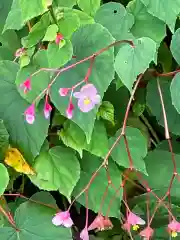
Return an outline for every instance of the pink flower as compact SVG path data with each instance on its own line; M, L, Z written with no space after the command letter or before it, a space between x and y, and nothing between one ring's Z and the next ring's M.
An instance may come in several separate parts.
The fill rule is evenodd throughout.
M80 238L83 240L89 240L88 228L87 230L86 226L81 232L80 234Z
M52 110L52 108L50 104L49 104L47 100L46 99L44 106L44 115L46 119L48 119Z
M57 226L60 226L61 225L68 228L72 226L73 224L73 222L70 216L70 215L69 211L63 211L65 212L60 212L56 214L54 218L52 219L52 223Z
M92 230L96 229L100 230L111 229L113 227L112 223L108 217L105 217L99 214L94 220L88 228L88 230Z
M35 120L35 107L33 103L32 105L31 105L26 109L24 113L26 121L28 122L26 123L33 124Z
M20 57L25 51L25 49L24 48L20 48L18 49L17 49L14 55L16 56L14 57Z
M144 240L148 240L153 236L154 230L150 227L149 226L147 227L138 234L142 237L143 237Z
M76 92L72 95L76 98L78 98L78 106L82 112L88 112L92 110L95 106L95 105L100 103L100 99L101 99L100 95L97 94L97 90L93 84L87 84L81 88L80 92Z
M22 88L25 94L29 91L31 90L31 80L32 79L28 78L21 84L20 83L20 88Z
M179 221L178 223L175 219L171 221L168 225L168 229L170 232L172 237L176 237L178 232L180 232L180 225Z
M127 224L128 224L132 226L133 226L133 230L134 230L136 231L139 227L139 225L144 225L145 223L145 221L138 216L132 212L130 212L127 217Z
M55 42L57 45L61 42L60 41L64 39L63 35L61 33L57 33L56 37Z
M71 119L73 115L74 105L70 102L66 110L66 114L68 119Z
M72 88L60 88L59 91L60 96L68 96L66 95L70 92L68 91Z

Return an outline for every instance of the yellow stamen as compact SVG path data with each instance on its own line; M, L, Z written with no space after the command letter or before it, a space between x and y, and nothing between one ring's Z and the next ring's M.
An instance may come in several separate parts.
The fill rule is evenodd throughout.
M132 227L134 231L136 231L140 228L139 227L138 225L133 225L133 227Z
M90 102L91 102L89 98L85 98L84 101L85 106L86 105L90 104Z
M172 231L171 235L173 238L177 237L177 232L173 231Z

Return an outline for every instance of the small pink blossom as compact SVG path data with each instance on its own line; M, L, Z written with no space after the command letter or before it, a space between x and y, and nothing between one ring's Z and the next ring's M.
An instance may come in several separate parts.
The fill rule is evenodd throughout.
M88 228L87 230L86 226L81 232L80 234L80 238L83 240L89 240Z
M47 100L46 99L44 106L44 115L46 119L48 119L52 110L52 108L50 104L49 104Z
M21 84L20 83L20 88L22 88L25 94L29 91L31 90L31 80L32 79L28 78Z
M16 56L14 57L20 57L25 51L25 49L24 48L20 48L18 49L17 49L14 55Z
M74 105L70 102L66 110L66 114L68 119L71 119L73 115Z
M66 95L70 92L68 91L72 88L60 88L59 91L60 96L68 96Z
M56 214L52 220L52 223L57 226L60 226L61 225L68 228L72 226L73 224L73 222L70 216L70 215L69 211L63 211L65 212L60 212Z
M34 123L35 119L35 107L33 103L32 105L31 105L26 109L24 113L25 117L27 123L32 124Z
M129 212L128 216L127 217L127 224L131 225L133 228L133 230L137 230L139 227L139 225L144 225L145 223L145 221L138 216L132 212Z
M64 39L64 37L61 33L57 33L56 37L55 42L57 45L61 42L60 41Z
M113 227L112 223L108 217L105 217L99 214L94 220L88 228L88 230L92 230L97 229L101 231L107 229L111 229Z
M86 84L81 88L80 92L75 92L73 95L74 97L78 99L78 105L79 109L83 112L88 112L92 110L95 106L95 105L100 103L101 98L100 95L97 94L97 90L93 84Z
M150 227L149 226L147 227L138 234L142 237L143 237L144 240L148 240L153 236L154 230Z
M168 225L168 230L171 234L172 237L176 237L178 235L176 234L180 232L180 225L179 221L178 223L175 219L171 221Z

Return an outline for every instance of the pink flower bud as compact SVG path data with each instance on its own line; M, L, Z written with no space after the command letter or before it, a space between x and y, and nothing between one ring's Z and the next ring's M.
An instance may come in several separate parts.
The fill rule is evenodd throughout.
M60 88L59 91L60 96L67 96L67 95L69 92L70 88Z
M46 119L48 119L52 110L52 108L50 104L46 101L45 100L44 109L44 115Z
M92 230L97 229L101 231L107 229L111 229L113 227L112 223L108 217L105 217L99 214L94 220L88 228L88 230Z
M138 234L142 237L143 237L144 240L148 240L153 236L154 230L150 227L149 226L147 227Z
M32 124L34 123L35 119L35 107L33 103L32 105L31 105L26 109L24 113L25 117L27 123Z
M55 41L56 44L59 45L60 41L64 39L64 37L61 33L57 33Z
M80 238L83 240L89 240L89 236L87 228L84 228L81 232L80 234Z
M32 90L31 89L31 80L32 79L28 78L21 84L20 83L20 88L22 88L24 92L25 95L28 91Z
M24 48L20 48L16 50L18 51L15 52L15 57L20 57L25 51L25 49Z
M70 215L69 211L65 211L63 212L64 211L57 213L53 219L52 218L52 223L57 226L60 226L61 225L68 228L72 226L73 224L73 222L70 216Z
M67 118L71 119L73 115L74 105L70 102L66 110L66 112Z

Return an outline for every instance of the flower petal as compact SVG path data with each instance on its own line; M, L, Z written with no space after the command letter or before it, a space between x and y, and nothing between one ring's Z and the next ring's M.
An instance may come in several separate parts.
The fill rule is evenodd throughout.
M84 97L85 96L93 97L97 94L97 90L93 84L87 84L83 86L80 91Z
M82 92L74 92L73 96L76 98L80 98L84 96L80 93Z
M92 110L94 107L95 105L91 100L89 104L85 104L84 101L84 99L80 98L78 101L78 105L79 109L83 112L88 112Z
M69 218L68 218L63 221L63 225L68 228L72 226L73 224L73 222L70 216Z
M35 116L30 114L26 114L25 116L26 120L27 123L32 124L33 124L35 120Z
M83 240L89 240L89 236L87 228L84 228L81 232L80 234L80 238Z
M59 226L63 224L63 219L60 218L58 214L56 214L56 216L52 219L52 223L56 226Z
M99 104L101 101L101 96L100 95L96 95L92 100L95 104Z

